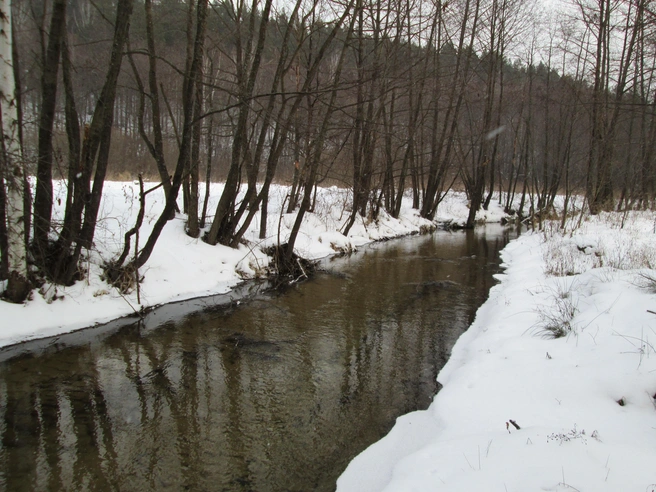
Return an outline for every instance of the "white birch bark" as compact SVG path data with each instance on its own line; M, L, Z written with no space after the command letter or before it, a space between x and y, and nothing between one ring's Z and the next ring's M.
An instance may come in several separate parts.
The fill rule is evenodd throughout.
M18 137L18 118L15 97L15 87L13 69L11 26L11 0L0 0L0 104L2 129L6 154L4 173L7 200L6 213L8 244L8 259L10 283L14 280L25 282L27 278L26 248L24 238L25 229L23 199L23 174L22 159Z

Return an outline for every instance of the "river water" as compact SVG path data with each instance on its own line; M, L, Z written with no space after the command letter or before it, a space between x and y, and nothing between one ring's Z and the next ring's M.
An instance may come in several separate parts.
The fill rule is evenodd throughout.
M9 491L33 490L210 491L289 491L334 490L336 479L353 457L388 432L399 415L428 406L437 390L436 377L458 336L467 328L494 282L492 275L500 270L498 254L513 233L491 226L474 231L444 232L375 244L354 255L322 263L328 272L280 292L257 295L253 300L180 315L185 307L162 309L157 329L139 322L97 335L90 329L75 343L52 342L5 351L0 367L0 488Z

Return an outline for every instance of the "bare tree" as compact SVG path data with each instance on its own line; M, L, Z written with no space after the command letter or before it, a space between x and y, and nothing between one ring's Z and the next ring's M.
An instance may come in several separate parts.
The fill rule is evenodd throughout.
M331 34L335 35L339 25L340 27L350 14L350 21L346 33L346 38L339 53L334 69L331 74L331 82L326 95L328 99L325 103L325 108L312 135L311 144L308 150L307 172L303 185L303 197L294 223L291 230L287 245L279 246L280 250L277 259L279 272L285 274L295 268L292 261L294 247L305 213L310 209L312 194L317 178L332 117L337 109L336 101L341 82L342 72L350 38L353 34L355 23L358 13L352 11L355 0L350 0L349 4L345 6L341 17L335 25ZM321 49L316 57L315 62L323 59L323 54ZM322 48L328 48L325 42Z
M152 0L144 0L145 28L146 44L148 59L148 92L147 94L131 52L129 58L139 93L139 106L138 129L141 136L155 162L158 174L163 185L165 194L169 194L171 188L170 177L166 164L164 149L164 142L162 126L162 111L161 107L157 65L157 54L154 33L152 6ZM145 121L146 105L146 97L150 103L150 127L152 131L152 140L147 134ZM175 211L179 211L176 203Z
M223 244L229 244L238 225L234 215L240 180L240 171L243 166L252 166L250 151L248 147L248 122L251 115L252 99L262 59L272 1L266 0L261 16L259 30L255 30L255 20L257 12L258 0L254 0L250 12L246 12L243 1L233 6L231 13L236 23L237 31L235 39L238 101L238 114L233 136L231 161L223 192L219 200L212 225L206 237L206 241L211 244L219 242ZM244 41L241 34L241 24L247 17L248 23L248 35Z
M89 249L92 245L102 192L108 165L117 85L132 12L133 0L119 0L117 4L113 39L108 70L102 90L98 96L92 118L85 130L81 148L79 147L78 119L70 77L70 60L67 47L69 43L64 38L63 75L66 97L67 132L69 139L69 176L67 205L60 235L47 256L52 259L42 266L45 273L56 282L70 285L79 275L78 262L83 248ZM95 169L92 190L88 187ZM79 148L79 161L70 161L76 156Z
M109 264L106 269L110 280L121 286L131 285L138 281L138 271L148 260L152 253L162 231L174 210L177 198L191 154L192 136L194 124L194 111L193 104L185 104L182 131L178 158L169 193L167 193L165 207L155 223L152 231L141 250L136 251L134 257L126 263L127 254L122 255L119 259ZM208 0L197 0L196 9L196 29L189 67L185 72L184 94L183 99L190 102L194 100L194 93L198 86L195 82L200 73L205 40ZM129 248L127 241L125 250Z
M635 46L641 23L635 19L642 19L646 1L639 0L636 4L619 0L597 0L588 4L581 1L577 3L583 24L590 32L595 40L595 48L592 59L593 71L593 81L590 121L589 151L587 169L586 197L592 213L614 208L613 182L612 169L622 100L627 90L628 75L633 63ZM614 56L614 44L620 44L619 57Z

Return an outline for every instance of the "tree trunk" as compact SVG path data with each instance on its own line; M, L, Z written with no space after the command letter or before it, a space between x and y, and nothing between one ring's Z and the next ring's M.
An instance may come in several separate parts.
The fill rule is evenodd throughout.
M38 134L38 156L36 190L34 204L34 252L38 264L42 266L47 262L53 198L52 172L53 158L53 130L57 93L57 83L63 31L65 27L66 7L66 0L54 0L48 39L48 43L41 81L41 103Z
M193 122L191 140L191 152L189 166L189 199L187 213L188 217L187 222L187 234L191 237L196 238L200 236L199 217L199 168L200 154L201 132L201 116L203 108L203 64L202 62L204 43L200 43L200 51L201 63L199 63L194 79L188 83L194 83L195 87L193 100L187 103L193 105Z
M7 279L9 274L8 263L8 242L6 220L6 188L4 176L5 176L5 170L4 159L2 167L0 170L0 281Z
M7 259L8 279L7 289L5 295L9 301L17 303L22 302L26 299L30 289L28 277L25 236L24 189L24 173L19 138L19 125L15 99L15 83L13 69L12 42L11 5L9 0L0 0L0 134L1 138L0 149L0 173L3 177L6 188L6 235L7 243L5 254Z

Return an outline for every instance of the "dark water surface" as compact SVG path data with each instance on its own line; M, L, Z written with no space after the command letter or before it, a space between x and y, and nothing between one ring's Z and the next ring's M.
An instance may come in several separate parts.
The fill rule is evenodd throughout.
M98 336L90 329L75 345L52 342L28 351L5 352L0 364L0 488L9 491L33 490L216 491L334 490L335 480L354 456L389 431L398 415L428 406L437 389L435 378L459 335L467 328L494 282L491 275L499 271L498 254L511 234L497 226L471 232L441 233L378 244L348 258L324 263L331 272L277 294L261 295L251 302L177 316L177 321L165 321L175 306L159 312L163 322L156 330L137 323Z

